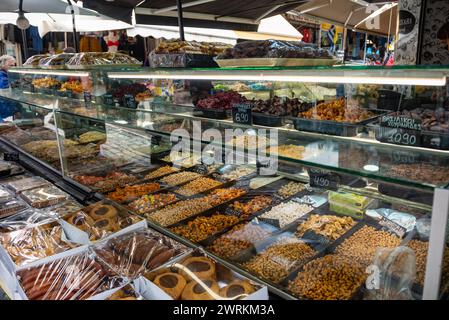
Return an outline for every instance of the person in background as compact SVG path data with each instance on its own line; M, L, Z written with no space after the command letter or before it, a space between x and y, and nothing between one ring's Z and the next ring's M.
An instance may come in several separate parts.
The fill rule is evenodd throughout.
M9 68L16 65L16 61L14 57L7 55L2 55L4 56L0 56L0 89L9 89L9 83L8 76L7 72Z
M9 84L8 73L7 72L9 68L16 65L16 61L14 57L8 55L0 56L0 93L3 94L6 92L9 92L10 88ZM8 100L0 99L0 123L6 118L10 117L14 115L19 111L18 104Z

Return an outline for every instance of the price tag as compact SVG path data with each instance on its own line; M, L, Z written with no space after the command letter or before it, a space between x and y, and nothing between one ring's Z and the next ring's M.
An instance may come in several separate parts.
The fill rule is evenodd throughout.
M317 169L312 169L310 168L306 170L308 170L310 186L316 188L320 188L328 190L338 190L338 188L340 181L340 177L336 174L328 171Z
M250 125L252 124L252 112L251 114L252 105L249 103L244 103L240 104L234 104L232 108L232 114L233 122L236 123Z
M235 187L238 188L249 188L251 180L252 179L240 179L242 180L237 180L235 184Z
M391 231L397 235L401 238L406 234L406 229L393 221L386 218L387 217L383 217L379 220L378 224L386 228Z
M280 226L280 220L276 219L267 218L263 218L259 217L258 219L263 222L267 223L273 226L278 229L282 228Z
M421 146L421 132L422 128L421 121L416 119L398 116L385 115L380 118L380 127L378 137L380 141L393 144L413 146Z
M378 134L378 139L382 142L401 145L416 146L421 146L421 140L422 142L420 131L396 128L380 127Z
M103 97L103 103L107 105L113 106L115 105L114 100L112 94L104 94Z
M150 139L151 139L151 144L157 145L161 145L160 144L162 137L160 136L156 136L152 135Z
M15 152L11 152L9 153L5 152L4 155L4 161L14 161L16 162L20 160L19 153Z
M136 101L134 96L130 94L125 94L123 98L124 102L124 106L127 108L136 109L137 107Z
M225 211L225 213L226 215L239 217L242 213L238 211L231 208L232 207L227 207Z
M208 169L206 165L202 164L199 164L195 166L193 170L195 172L202 175L207 175L208 173Z
M67 89L65 92L66 97L69 98L73 98L73 92L74 91Z
M403 151L391 151L393 152L389 153L390 162L397 164L413 164L419 161L419 155L416 155L415 153Z
M83 96L84 94L84 99L86 109L87 108L91 108L92 102L92 97L90 92L88 91L84 91Z

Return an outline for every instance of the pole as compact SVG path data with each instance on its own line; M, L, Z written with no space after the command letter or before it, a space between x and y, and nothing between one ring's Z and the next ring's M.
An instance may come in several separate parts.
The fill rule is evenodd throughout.
M75 20L75 13L71 0L68 0L68 4L69 4L72 17L73 34L73 38L74 46L76 52L79 52L79 45L77 39L77 34Z
M22 38L23 46L24 56L24 60L27 60L28 58L28 46L26 36L26 31L23 29L21 29Z
M176 0L177 4L178 18L178 22L180 38L181 41L185 41L184 27L183 20L183 15L182 0Z

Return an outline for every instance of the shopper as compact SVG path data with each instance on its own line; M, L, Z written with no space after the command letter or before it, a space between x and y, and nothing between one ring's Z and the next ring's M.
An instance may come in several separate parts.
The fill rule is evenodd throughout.
M9 92L9 81L7 72L10 67L15 66L16 62L15 58L11 56L7 55L0 56L0 94L4 94L5 92ZM18 104L14 102L3 99L0 98L0 122L3 122L5 118L11 117L19 111Z
M0 89L9 89L9 83L8 76L7 72L10 67L15 66L16 62L15 58L11 56L7 55L4 55L0 57Z

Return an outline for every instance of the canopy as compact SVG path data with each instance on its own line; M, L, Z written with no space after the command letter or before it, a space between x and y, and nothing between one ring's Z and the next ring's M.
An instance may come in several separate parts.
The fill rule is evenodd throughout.
M302 39L301 33L294 28L287 20L280 15L273 17L262 19L257 32L249 32L229 30L219 29L195 28L189 27L185 28L185 40L192 41L190 40L213 42L217 41L231 44L235 44L237 39L259 40L268 39L286 40L297 41ZM179 38L179 30L177 27L169 26L145 25L138 25L127 30L127 34L130 36L140 35L144 37L152 36L156 38Z
M67 0L23 0L23 11L31 13L54 13L61 14L70 13ZM13 12L18 11L19 4L19 0L0 0L0 12ZM76 8L75 7L76 14L85 15L98 16L98 13L92 10L87 9L79 7L75 5L75 1L72 1Z
M245 1L237 0L182 0L184 27L209 28L250 31L256 31L260 20L282 13L292 9L309 0L249 0ZM116 0L112 2L105 0L83 0L84 7L93 9L99 12L118 19L129 22L131 22L130 9L135 8L135 18L137 24L153 25L178 26L178 16L176 0ZM129 14L129 18L124 16Z
M397 23L397 1L373 0L313 0L296 8L293 12L301 13L314 18L346 27L350 29L354 29L365 32L382 35L395 34ZM379 24L375 25L372 19L373 16L379 17Z
M70 14L54 14L32 13L26 13L25 16L29 20L31 25L38 27L40 37L42 37L49 32L73 32L72 18ZM109 18L105 16L82 16L76 15L75 18L77 31L83 32L96 31L102 31L124 29L132 27L132 26L124 22ZM0 24L16 24L17 13L4 12L0 12Z

